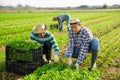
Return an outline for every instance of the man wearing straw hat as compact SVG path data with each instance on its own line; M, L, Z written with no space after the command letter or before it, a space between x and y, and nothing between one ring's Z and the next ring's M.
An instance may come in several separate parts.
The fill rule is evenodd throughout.
M45 24L40 24L34 27L32 33L31 31L30 39L33 40L34 40L40 43L41 44L43 44L43 54L47 55L46 56L47 61L50 63L51 61L51 52L53 46L54 49L54 55L55 53L54 57L54 61L57 62L58 62L59 58L58 59L59 48L55 39L53 35L52 33L51 35L51 33L47 31L47 25Z
M68 51L67 49L64 55L70 58L68 60L68 65L72 66L70 65L74 64L72 62L72 58L78 58L75 65L76 65L77 69L79 67L79 63L80 65L85 58L86 56L86 54L89 50L92 54L90 55L92 55L91 60L91 68L90 66L89 70L93 70L96 66L96 59L98 54L99 46L99 39L97 38L93 38L93 36L90 30L87 28L81 25L80 20L77 18L73 18L70 20L70 24L71 30L69 32L69 38Z
M66 26L68 31L69 31L69 27L70 15L68 14L61 14L61 15L53 17L53 21L58 21L59 31L62 31L63 29L63 22L66 21Z

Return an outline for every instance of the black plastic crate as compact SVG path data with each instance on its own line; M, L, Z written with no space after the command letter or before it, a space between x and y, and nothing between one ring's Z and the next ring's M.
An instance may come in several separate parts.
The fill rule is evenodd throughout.
M58 29L59 28L58 24L51 24L50 27L50 29Z
M6 46L6 70L9 72L13 72L21 75L25 75L31 73L37 68L43 65L44 63L43 54L43 50L42 46L36 49L31 49L27 51L13 49L9 46Z
M36 49L31 49L27 51L23 50L13 49L9 46L6 46L6 59L7 61L12 60L20 60L32 62L39 61L39 59L41 59L43 54L43 50L42 46Z
M10 61L12 62L8 62L7 67L6 65L6 70L9 72L13 72L19 74L20 75L24 75L32 73L35 69L43 65L44 64L44 60L41 59L41 61L33 62L17 61L15 62Z

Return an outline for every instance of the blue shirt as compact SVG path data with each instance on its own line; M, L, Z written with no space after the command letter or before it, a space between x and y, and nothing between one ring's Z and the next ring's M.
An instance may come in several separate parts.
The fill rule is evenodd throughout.
M66 25L69 27L70 15L68 14L63 14L57 17L58 18L58 22L60 27L63 27L63 24L61 24L65 21L66 21Z

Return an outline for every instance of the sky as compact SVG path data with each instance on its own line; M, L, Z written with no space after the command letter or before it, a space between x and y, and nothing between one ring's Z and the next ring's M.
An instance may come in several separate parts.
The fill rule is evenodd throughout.
M27 4L28 5L38 7L74 7L82 5L86 5L90 6L95 5L99 5L108 4L106 5L120 4L120 0L0 0L0 5L4 6L8 5L15 6L19 4L22 4L23 6Z

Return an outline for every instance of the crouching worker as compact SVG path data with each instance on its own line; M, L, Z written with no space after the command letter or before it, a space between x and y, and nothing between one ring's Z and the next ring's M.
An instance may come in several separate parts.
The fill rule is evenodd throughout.
M64 55L70 58L68 60L68 65L72 66L70 65L74 64L72 62L72 58L78 58L75 65L78 70L79 64L81 64L84 59L85 59L86 55L86 54L89 50L92 54L90 55L92 55L91 60L91 68L90 66L89 70L93 70L94 68L95 66L96 68L96 61L98 53L99 47L99 42L98 38L93 38L93 36L90 30L87 28L81 25L80 20L77 18L72 18L70 21L71 30L69 32L69 39L68 50L66 50Z
M53 21L58 21L59 31L62 31L63 29L63 22L66 21L67 30L69 31L69 27L70 15L68 14L64 14L57 16L53 17Z
M53 35L52 33L51 35L51 33L47 31L47 25L45 24L40 24L34 27L32 33L31 31L30 39L33 40L34 40L40 43L41 44L43 44L43 54L45 54L46 58L49 63L51 62L51 56L52 46L54 49L54 61L57 62L58 62L59 58L58 57L59 52L59 48Z

